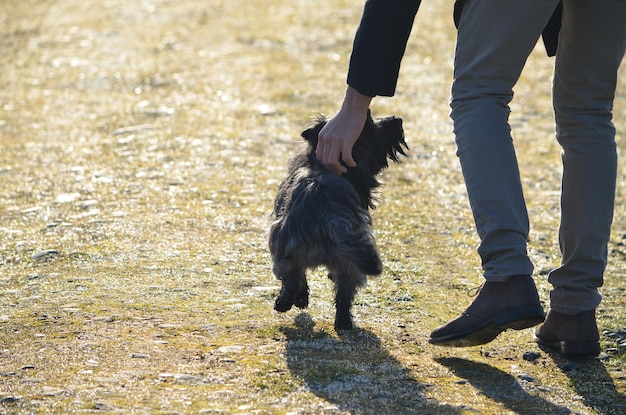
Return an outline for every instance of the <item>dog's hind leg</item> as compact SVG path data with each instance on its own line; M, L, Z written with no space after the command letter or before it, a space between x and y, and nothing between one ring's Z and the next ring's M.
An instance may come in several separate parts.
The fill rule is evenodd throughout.
M354 274L345 272L339 273L332 272L332 278L335 283L335 301L336 313L334 326L336 330L351 330L353 327L353 319L351 314L351 310L355 296L359 287L365 284L366 280L366 275L357 273Z
M281 312L285 312L292 308L293 305L299 308L305 308L308 306L309 296L309 292L304 269L298 268L292 268L287 272L277 272L276 275L282 282L281 290L275 301L274 310Z
M302 278L299 290L295 297L294 304L297 308L303 309L307 308L309 304L309 290L306 278Z
M353 327L353 321L351 313L352 304L356 293L356 287L347 287L341 284L339 284L336 289L335 298L336 313L334 326L336 330L351 330Z

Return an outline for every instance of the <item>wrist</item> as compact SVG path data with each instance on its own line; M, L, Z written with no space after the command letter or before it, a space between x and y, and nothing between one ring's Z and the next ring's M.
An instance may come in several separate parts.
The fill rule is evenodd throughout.
M344 110L347 110L351 112L362 113L366 113L369 108L370 104L374 97L367 96L362 94L352 87L348 85L342 106Z

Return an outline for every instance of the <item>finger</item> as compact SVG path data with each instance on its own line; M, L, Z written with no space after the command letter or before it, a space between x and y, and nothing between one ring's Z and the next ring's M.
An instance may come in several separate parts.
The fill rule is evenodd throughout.
M323 163L324 153L325 148L324 143L324 141L320 138L322 137L318 137L318 141L315 153L316 154L316 158Z
M324 163L327 168L332 172L339 175L347 171L343 165L339 161L341 155L338 146L328 146L330 147L329 151L325 154L324 159Z
M345 164L350 167L354 167L356 166L356 162L354 160L352 156L352 152L350 147L346 147L342 150L341 155L342 159Z

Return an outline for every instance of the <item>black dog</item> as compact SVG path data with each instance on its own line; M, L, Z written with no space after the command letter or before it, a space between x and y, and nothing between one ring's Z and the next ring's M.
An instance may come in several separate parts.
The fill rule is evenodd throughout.
M278 312L285 312L295 305L300 308L307 308L309 300L309 291L305 273L307 268L325 265L334 284L336 312L335 329L352 329L353 323L350 311L357 289L366 284L368 275L379 275L382 271L382 263L377 252L374 238L370 230L371 218L368 209L375 207L374 189L382 184L375 177L380 171L388 166L388 159L398 162L398 154L406 155L404 149L408 147L404 139L401 118L390 117L374 121L369 113L363 131L354 145L352 155L357 164L341 176L331 173L315 156L319 132L326 123L326 119L321 116L315 125L303 132L302 136L308 143L308 148L290 162L288 177L280 184L273 211L269 237L269 246L273 261L273 272L282 283L281 290L274 307Z

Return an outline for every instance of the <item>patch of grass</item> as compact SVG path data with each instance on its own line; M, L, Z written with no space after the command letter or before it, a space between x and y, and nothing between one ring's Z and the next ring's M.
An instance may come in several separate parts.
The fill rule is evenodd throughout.
M455 152L448 107L454 40L451 2L437 0L423 3L404 61L396 97L374 101L373 114L402 116L412 157L383 173L382 203L373 213L375 233L386 270L358 294L354 311L357 328L353 333L335 334L333 292L323 269L310 272L311 307L279 314L271 309L279 284L273 277L265 236L276 188L286 172L288 158L302 144L298 134L317 113L333 114L342 98L350 49L363 4L342 0L279 2L212 1L29 1L3 2L0 11L2 54L0 72L0 413L332 413L554 413L621 414L626 406L624 331L626 300L624 294L626 208L624 180L619 180L614 228L599 320L603 357L574 364L540 349L532 342L532 330L507 333L486 346L464 349L441 349L426 343L429 331L458 314L471 300L467 292L481 283L476 237ZM560 158L553 131L550 98L551 61L537 46L517 87L511 118L532 225L529 247L542 300L547 304L550 287L544 272L558 265ZM619 131L626 130L624 79L621 75L613 119ZM533 362L522 358L529 351L540 354ZM625 151L621 132L617 149Z

